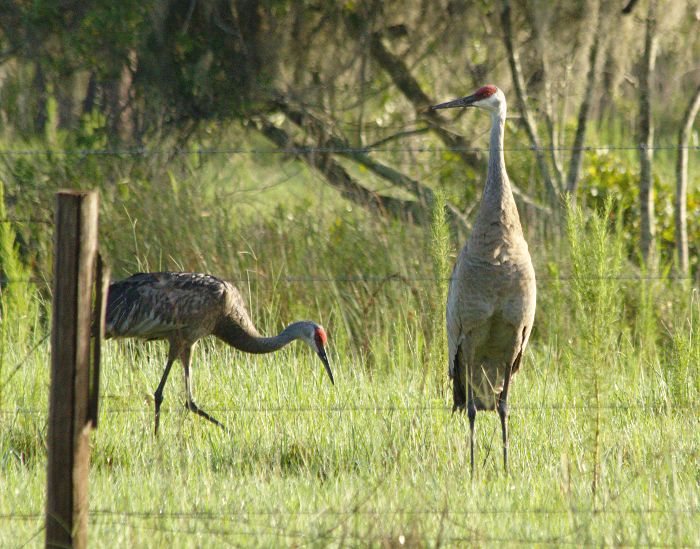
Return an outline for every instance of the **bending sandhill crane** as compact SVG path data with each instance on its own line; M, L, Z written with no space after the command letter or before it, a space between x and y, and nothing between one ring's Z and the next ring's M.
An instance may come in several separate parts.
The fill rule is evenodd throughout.
M452 274L448 295L446 316L448 340L449 374L453 381L453 411L467 409L470 426L470 454L472 475L474 470L474 426L477 410L497 410L501 421L504 469L508 472L508 393L512 375L517 372L533 326L536 298L535 274L506 171L503 147L507 106L503 91L491 85L480 88L472 95L436 105L430 108L478 107L490 112L492 121L487 177L476 219L470 237L461 251Z
M249 316L240 293L232 284L208 274L192 273L155 272L151 273L139 273L110 285L107 304L106 337L125 338L132 337L150 340L163 339L169 341L169 353L165 369L154 395L155 405L155 434L158 434L160 406L163 400L163 390L173 363L179 357L184 367L187 409L222 427L221 423L196 405L192 397L190 373L192 349L198 340L208 335L213 335L239 350L250 353L266 353L275 351L299 338L313 349L320 358L332 383L333 377L324 347L328 337L322 326L310 321L300 321L289 325L276 337L263 337L258 333Z

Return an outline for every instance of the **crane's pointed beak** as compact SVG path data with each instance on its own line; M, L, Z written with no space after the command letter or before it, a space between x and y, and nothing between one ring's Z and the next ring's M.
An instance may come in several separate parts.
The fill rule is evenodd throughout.
M429 107L429 110L433 111L434 110L459 107L468 107L472 105L477 100L474 95L470 95L462 98L456 99L435 105Z
M319 346L317 353L323 364L332 384L334 385L334 380L332 371L324 348Z

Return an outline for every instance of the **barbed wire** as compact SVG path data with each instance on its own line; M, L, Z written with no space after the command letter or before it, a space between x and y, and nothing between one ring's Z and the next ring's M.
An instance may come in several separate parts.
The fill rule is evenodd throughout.
M204 155L262 155L291 154L295 155L320 153L325 154L355 154L379 152L386 153L434 153L455 152L488 153L489 147L459 146L446 147L416 146L373 147L369 146L347 147L327 147L309 146L307 147L284 147L280 148L262 147L189 148L149 148L145 147L102 149L8 149L0 150L0 156L37 156L41 155L78 156L142 156L167 155L171 156ZM554 147L516 146L503 148L503 152L525 152L572 151L595 152L653 150L653 151L674 150L700 151L700 145L694 145L662 144L650 146L643 144L632 144L628 145L596 145L576 147L558 146Z

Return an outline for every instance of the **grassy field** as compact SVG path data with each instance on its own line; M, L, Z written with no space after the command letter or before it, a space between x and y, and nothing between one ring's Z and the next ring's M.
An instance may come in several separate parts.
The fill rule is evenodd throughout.
M102 241L111 254L117 276L141 268L200 269L237 279L261 332L274 333L293 319L310 318L326 325L336 385L331 387L319 361L300 343L270 356L250 357L208 339L200 343L194 354L194 394L198 404L228 426L224 432L186 411L181 366L175 369L166 388L159 438L153 436L153 393L166 362L164 343L107 342L104 354L100 427L93 433L90 481L90 541L92 547L360 546L627 545L700 546L700 445L699 428L700 296L684 282L644 278L627 260L622 237L610 223L615 209L596 216L571 212L568 232L560 240L544 238L533 225L527 228L538 275L538 310L532 342L511 392L511 476L503 476L498 416L492 412L477 415L477 475L469 475L468 421L464 415L451 415L451 391L444 364L442 271L453 259L435 257L434 240L442 231L397 225L323 198L323 185L300 173L310 199L297 198L260 211L243 199L231 209L216 208L224 200L239 200L251 176L243 173L232 199L210 186L191 185L201 174L170 173L165 194L150 193L146 184L103 188ZM4 286L0 361L0 547L43 546L49 347L45 340L49 295L39 281ZM10 234L3 231L4 269L18 280L31 277L19 262L12 264ZM273 198L284 178L278 170L268 191Z
M612 390L600 409L600 478L596 494L592 493L594 407L582 384L556 360L562 350L546 345L534 346L512 394L512 475L505 478L501 470L498 420L495 414L478 415L478 465L475 479L469 477L467 423L464 415L452 416L420 359L420 344L406 328L376 370L332 352L337 384L332 388L306 349L292 349L275 356L250 358L219 346L203 344L197 354L195 393L200 404L229 426L229 433L213 427L183 409L183 381L175 375L167 389L160 438L153 438L152 394L166 358L161 345L110 345L104 366L105 378L100 428L94 433L90 485L90 537L92 546L238 546L303 545L320 546L505 544L697 545L700 541L696 526L700 507L700 457L697 403L674 407L665 395L659 377L632 373L641 367L633 348L614 360L627 368L606 373ZM46 394L48 353L43 347L3 390L1 546L20 547L42 526L45 485ZM28 545L39 546L41 533Z

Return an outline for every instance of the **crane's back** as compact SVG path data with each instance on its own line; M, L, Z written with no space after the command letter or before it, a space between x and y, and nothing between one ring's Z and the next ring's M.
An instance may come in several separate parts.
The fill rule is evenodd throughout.
M154 272L156 273L139 273L110 285L107 308L106 337L137 337L147 339L166 339L176 334L183 339L193 342L202 337L211 333L217 320L224 314L232 301L241 300L240 295L231 284L210 275L195 273Z

